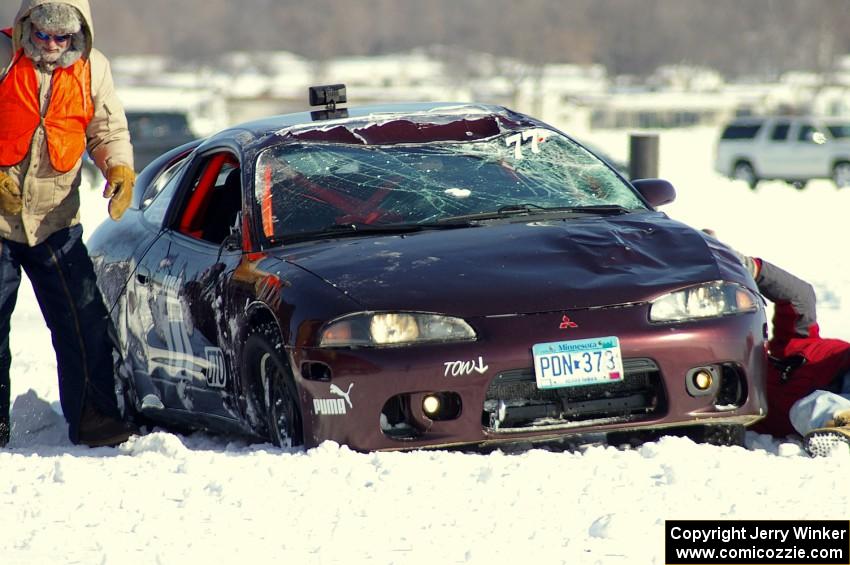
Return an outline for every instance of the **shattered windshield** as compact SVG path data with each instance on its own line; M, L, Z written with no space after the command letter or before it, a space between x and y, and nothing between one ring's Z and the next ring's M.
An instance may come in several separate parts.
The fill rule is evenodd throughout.
M255 194L266 238L277 239L352 225L425 225L473 215L518 208L526 210L612 206L627 210L643 210L645 206L630 187L602 162L563 135L547 129L529 128L474 141L384 145L363 145L336 143L283 144L266 149L258 159Z

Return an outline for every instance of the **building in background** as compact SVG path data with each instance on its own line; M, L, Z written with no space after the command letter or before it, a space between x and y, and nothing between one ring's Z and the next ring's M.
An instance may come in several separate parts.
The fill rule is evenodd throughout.
M315 62L288 52L242 52L229 54L212 64L201 66L170 61L160 57L117 57L113 68L128 110L145 106L183 106L192 131L201 136L224 126L264 116L306 110L307 89L309 85L343 83L348 86L349 104L363 105L391 101L473 101L502 104L536 116L569 131L583 132L595 129L650 129L718 125L738 116L779 113L833 115L850 115L850 55L838 60L830 74L787 73L771 84L757 80L728 82L715 70L684 65L660 66L650 77L610 76L601 65L530 65L519 60L441 47L373 57L347 57Z

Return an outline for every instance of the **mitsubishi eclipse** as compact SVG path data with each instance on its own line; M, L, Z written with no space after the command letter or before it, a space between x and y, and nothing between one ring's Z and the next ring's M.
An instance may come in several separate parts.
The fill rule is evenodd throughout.
M629 181L570 137L541 121L502 107L476 104L410 104L341 109L343 88L315 88L312 102L326 109L243 123L164 154L141 172L130 208L120 222L104 222L88 241L120 347L120 388L128 417L168 427L235 433L284 446L315 446L328 439L363 451L548 442L568 443L678 432L709 439L713 429L734 437L764 415L765 312L755 284L730 250L709 236L666 216L656 208L674 199L674 187L658 179Z

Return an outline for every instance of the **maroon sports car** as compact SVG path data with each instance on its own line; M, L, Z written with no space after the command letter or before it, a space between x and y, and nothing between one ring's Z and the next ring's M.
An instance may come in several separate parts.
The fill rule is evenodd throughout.
M566 134L531 117L500 107L475 104L422 104L336 109L331 91L326 111L280 116L240 125L166 153L141 172L130 209L120 222L105 221L88 241L121 349L121 387L128 417L165 426L239 433L285 446L314 446L329 439L362 451L551 442L567 443L679 433L740 438L742 429L764 415L765 312L754 283L731 251L712 238L655 210L675 197L672 186L662 180L629 181Z

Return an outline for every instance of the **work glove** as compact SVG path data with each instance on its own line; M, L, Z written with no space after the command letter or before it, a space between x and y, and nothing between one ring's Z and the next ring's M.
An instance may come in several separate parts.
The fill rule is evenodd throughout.
M22 195L19 187L14 179L4 172L0 172L0 211L5 215L10 215L15 216L20 214L22 209Z
M833 418L829 420L825 423L824 427L850 427L850 410L837 411L839 412L834 413Z
M116 165L109 168L106 175L107 183L103 193L103 198L109 198L108 210L110 217L117 222L123 215L129 205L131 200L136 177L134 171L125 165Z

